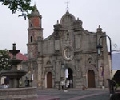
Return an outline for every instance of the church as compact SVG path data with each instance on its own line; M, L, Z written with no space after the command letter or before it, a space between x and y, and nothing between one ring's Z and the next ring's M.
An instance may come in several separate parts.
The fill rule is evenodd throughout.
M28 51L28 75L29 77L32 81L32 86L36 86L40 88L59 88L62 80L68 80L69 82L68 87L71 88L80 88L84 87L89 88L99 88L102 86L108 87L108 84L107 79L110 79L110 67L108 55L108 50L107 46L106 37L100 39L100 36L106 35L106 33L102 31L102 29L99 24L99 26L96 30L96 32L90 32L82 27L83 22L78 18L77 18L73 15L67 10L64 15L62 15L60 20L57 20L55 25L53 25L53 33L46 38L44 39L43 35L42 20L42 14L41 16L39 12L36 7L35 9L28 17L28 45L27 43ZM99 56L96 48L99 43L100 42L103 47L101 50L101 54Z

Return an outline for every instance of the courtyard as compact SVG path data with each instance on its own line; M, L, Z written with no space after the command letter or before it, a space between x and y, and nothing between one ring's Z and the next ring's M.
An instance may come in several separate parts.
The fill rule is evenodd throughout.
M108 89L99 89L94 88L90 89L83 90L75 89L69 89L68 92L64 92L64 90L49 89L39 90L37 91L38 95L38 100L109 100L109 93Z

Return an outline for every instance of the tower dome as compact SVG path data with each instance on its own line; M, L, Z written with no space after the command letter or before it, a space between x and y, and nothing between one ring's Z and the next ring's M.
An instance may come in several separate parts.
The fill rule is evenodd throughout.
M75 16L71 14L67 11L62 17L60 21L60 24L64 26L69 26L67 25L71 26L76 19Z
M31 12L30 17L39 16L40 16L40 14L35 4L34 6L34 10Z

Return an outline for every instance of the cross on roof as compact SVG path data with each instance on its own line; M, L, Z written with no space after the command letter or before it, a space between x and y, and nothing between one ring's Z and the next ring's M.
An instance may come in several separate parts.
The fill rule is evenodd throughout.
M71 2L68 1L64 3L67 4L66 11L70 10L69 9L68 4Z

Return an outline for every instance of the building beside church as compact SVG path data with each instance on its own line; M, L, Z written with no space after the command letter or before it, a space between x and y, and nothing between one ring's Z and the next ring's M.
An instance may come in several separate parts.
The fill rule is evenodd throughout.
M103 47L101 51L101 55L99 55L98 56L96 47L98 43L100 36L105 35L107 34L101 30L103 29L99 27L98 27L95 32L90 32L82 27L83 22L78 18L71 14L67 10L65 13L61 18L61 19L56 21L58 22L54 26L53 24L54 29L53 33L47 38L44 39L43 34L42 21L42 17L36 7L36 9L29 15L28 20L28 45L27 43L28 49L28 73L30 77L29 77L32 81L32 85L41 88L59 88L60 82L63 80L68 79L69 81L69 87L72 88L81 88L84 86L88 88L94 88L101 87L103 84L106 88L108 86L107 81L110 77L110 69L108 59L108 50L106 40L106 38L101 38L100 43L101 43Z

